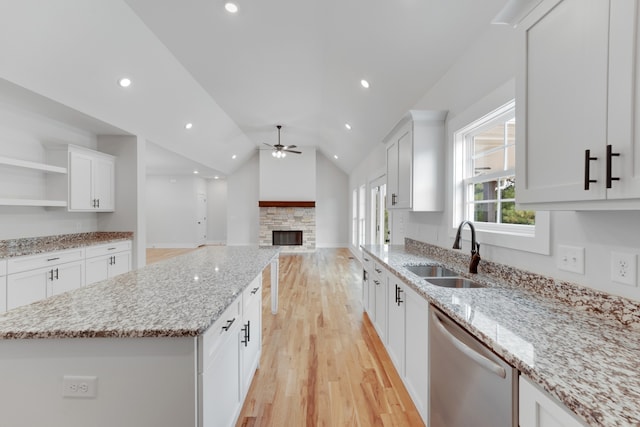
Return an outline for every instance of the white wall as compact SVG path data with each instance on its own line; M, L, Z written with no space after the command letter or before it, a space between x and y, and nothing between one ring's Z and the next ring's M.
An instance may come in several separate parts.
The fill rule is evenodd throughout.
M541 255L519 250L483 245L482 250L483 259L490 260L617 294L640 300L640 289L614 283L610 279L610 255L613 250L640 254L640 211L623 212L551 212L551 255ZM476 103L510 82L515 76L515 61L517 50L515 31L508 27L495 26L490 28L422 98L413 108L448 110L447 123L462 114ZM450 248L453 242L452 210L449 203L443 213L399 213L405 222L405 235L414 239ZM555 252L559 244L585 247L585 275L560 271L556 267ZM381 147L369 155L349 176L350 190L367 181L370 176L384 167L384 153ZM447 182L443 192L452 187L451 168L452 156L449 148L447 160ZM448 129L448 143L451 144L452 129Z
M133 136L98 136L98 150L116 156L115 179L115 212L98 213L98 230L103 231L134 231L132 254L133 258L133 269L140 268L146 264L146 244L145 187L146 181L144 156L146 152L144 139Z
M46 159L45 147L63 147L68 143L96 149L96 135L0 102L0 155L19 159L45 163ZM66 208L27 207L11 206L0 206L0 240L27 237L31 237L93 231L97 230L97 213L69 213ZM0 198L24 198L45 199L47 174L35 171L0 165Z
M227 186L227 180L209 180L207 183L207 206L208 210L207 223L207 243L212 244L224 244L227 240L227 199L228 195Z
M259 156L257 153L252 157L227 179L228 204L227 223L227 245L258 245L259 221L259 209L258 205L259 189Z
M197 194L201 192L206 194L206 184L203 178L187 176L147 176L146 189L146 203L147 247L183 248L197 247L197 241L196 224Z
M284 159L273 158L271 150L260 150L260 161L259 200L274 201L316 201L316 149L305 147L301 155L290 154Z
M348 247L348 225L347 220L349 208L349 197L348 176L320 152L317 156L316 214L316 247Z

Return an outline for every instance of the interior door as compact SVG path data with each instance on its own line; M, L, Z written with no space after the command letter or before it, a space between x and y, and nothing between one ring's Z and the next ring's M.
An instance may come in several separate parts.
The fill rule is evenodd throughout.
M196 223L197 237L196 241L198 245L202 245L206 244L207 238L207 199L205 193L198 193L197 198L197 218Z

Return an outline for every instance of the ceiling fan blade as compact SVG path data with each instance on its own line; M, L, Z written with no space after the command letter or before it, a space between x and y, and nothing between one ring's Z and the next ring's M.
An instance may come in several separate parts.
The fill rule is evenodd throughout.
M299 151L291 150L287 149L283 149L285 150L281 150L283 151L291 153L300 154L302 153Z
M273 147L273 145L266 143L262 143L265 145L270 146L268 147Z
M291 149L296 148L296 145L289 145L284 147L286 148L284 149Z

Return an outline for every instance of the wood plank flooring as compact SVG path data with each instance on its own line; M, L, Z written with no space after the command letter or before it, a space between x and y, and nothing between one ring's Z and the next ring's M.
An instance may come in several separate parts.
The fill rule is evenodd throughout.
M194 251L200 249L198 248L148 248L146 250L146 263L150 264L174 257L180 255Z
M421 419L367 316L363 314L361 300L361 264L345 249L320 249L311 254L281 255L279 282L279 312L274 317L270 310L270 277L268 268L263 275L263 345L260 365L247 396L236 426L423 426Z

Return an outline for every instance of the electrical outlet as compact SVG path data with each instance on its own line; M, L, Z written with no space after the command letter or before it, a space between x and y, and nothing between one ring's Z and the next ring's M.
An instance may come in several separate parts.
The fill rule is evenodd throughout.
M62 393L63 397L88 398L95 398L97 390L97 376L65 376L63 377L62 388L63 386Z
M624 253L620 252L612 252L611 257L611 280L615 282L632 286L636 286L637 282L637 258L635 254Z
M584 274L584 248L564 245L559 245L556 261L558 269L580 274Z

